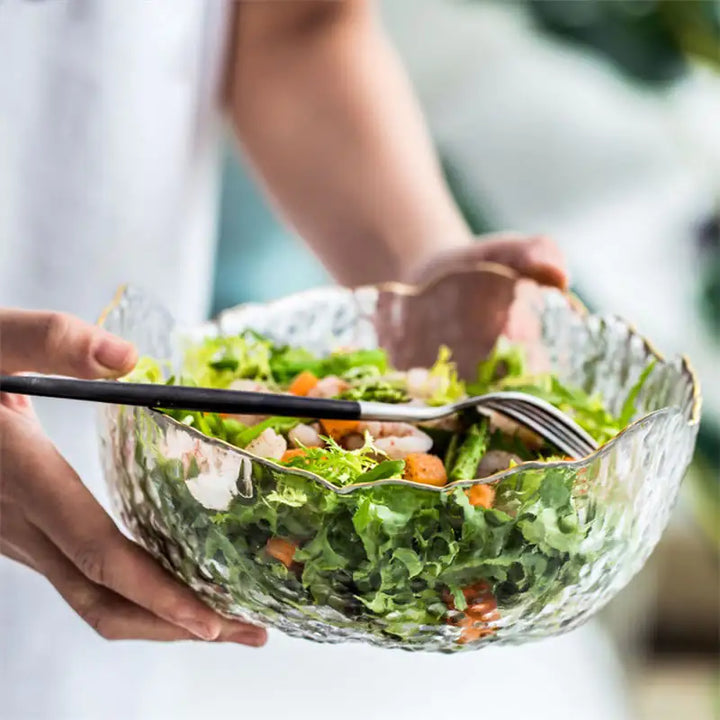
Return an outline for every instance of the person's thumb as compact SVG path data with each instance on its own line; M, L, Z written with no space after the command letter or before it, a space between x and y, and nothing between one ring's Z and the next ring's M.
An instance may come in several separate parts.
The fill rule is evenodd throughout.
M0 370L5 374L29 371L50 374L67 375L87 379L119 376L130 371L137 361L137 354L132 344L78 318L67 314L45 311L31 311L15 309L0 309Z

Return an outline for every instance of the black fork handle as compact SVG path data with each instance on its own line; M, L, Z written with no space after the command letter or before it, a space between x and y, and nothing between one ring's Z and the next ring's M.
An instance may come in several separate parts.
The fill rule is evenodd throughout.
M290 417L307 417L325 419L356 420L361 419L361 404L355 401L303 397L287 395L184 386L132 383L100 380L86 380L49 376L17 375L13 376L0 376L0 392L142 407L176 409L235 414L271 415Z

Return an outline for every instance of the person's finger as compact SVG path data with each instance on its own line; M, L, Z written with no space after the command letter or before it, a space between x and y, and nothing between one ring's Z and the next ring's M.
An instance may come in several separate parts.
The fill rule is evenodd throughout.
M504 233L496 235L483 236L474 244L457 247L432 258L409 274L409 281L423 284L430 283L448 274L463 272L471 268L475 262L492 262L504 265L514 270L524 279L532 280L542 285L567 289L569 281L564 258L558 246L550 239L542 236L532 237Z
M140 639L160 641L197 640L195 635L158 617L111 591L90 581L59 551L39 529L29 524L16 508L3 503L3 525L0 540L0 554L19 562L44 575L73 610L101 635L107 639ZM222 631L215 642L233 642L258 647L265 643L265 635L257 633L255 627L222 618Z
M0 556L4 556L26 566L34 571L39 572L34 560L26 551L12 544L1 536L0 537Z
M197 640L197 635L157 616L105 587L95 584L88 579L61 553L55 549L56 556L53 563L46 563L43 573L69 605L103 638L111 640L126 639L164 641ZM258 647L264 643L264 636L244 626L232 632L224 627L216 641L229 639L233 642Z
M567 289L569 282L568 274L564 257L556 243L546 236L526 237L501 235L482 240L474 246L474 250L481 259L506 265L514 269L525 278L533 280L542 285Z
M38 421L29 396L3 392L0 389L0 406L14 412L22 415L33 420Z
M97 378L118 376L130 371L137 361L137 354L132 344L109 333L100 327L89 324L71 315L53 312L12 309L0 309L0 369L6 374L27 371L74 376L82 378Z
M4 434L0 457L5 476L10 472L13 477L3 477L12 486L17 501L25 510L28 520L41 529L84 576L94 583L108 588L161 618L207 640L217 639L223 630L223 620L198 598L190 589L172 578L142 548L125 538L52 444L39 431L25 441L23 452L10 457L8 450L23 441L12 423L3 422L0 431ZM264 642L265 630L247 624L248 632L260 642ZM38 483L39 477L47 480Z
M40 531L25 520L8 511L3 517L3 535L0 539L0 553L32 568L46 577L73 610L85 620L98 634L107 639L127 639L172 640L191 639L196 637L186 630L163 620L122 598L106 588L94 584L82 575L79 571Z
M44 575L73 610L102 637L109 640L125 639L163 641L196 640L196 636L188 631L164 620L106 588L93 583L80 572L40 531L18 515L8 511L4 517L3 536L0 540L0 553L28 566ZM225 620L219 640L236 642L256 647L263 643L256 633L248 632L247 626Z

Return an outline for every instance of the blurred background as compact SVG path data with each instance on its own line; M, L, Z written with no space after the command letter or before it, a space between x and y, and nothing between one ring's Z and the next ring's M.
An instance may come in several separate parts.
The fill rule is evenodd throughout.
M637 720L685 717L693 720L720 717L720 116L720 4L712 0L515 0L385 0L381 7L389 31L401 53L422 102L451 187L470 225L478 233L507 229L552 235L568 256L575 290L592 310L626 316L666 354L687 353L701 378L704 397L703 419L695 458L669 529L645 570L607 609L603 621L623 660ZM324 270L295 237L278 223L227 143L215 277L214 311L248 300L265 300L330 281Z

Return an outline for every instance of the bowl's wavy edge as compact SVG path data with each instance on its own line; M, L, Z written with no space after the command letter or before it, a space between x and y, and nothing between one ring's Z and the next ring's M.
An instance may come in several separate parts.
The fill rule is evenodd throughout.
M687 423L692 426L699 424L700 420L702 403L702 398L699 379L687 355L681 354L678 359L681 365L680 372L688 380L692 389L690 408L690 417ZM637 330L636 326L621 316L616 314L612 314L604 317L609 317L622 324L626 327L631 335L640 339L645 347L646 352L654 357L660 362L664 364L668 363L666 356L645 336Z
M517 473L529 470L562 467L581 467L610 452L626 434L642 424L654 421L654 418L671 413L684 413L685 408L666 407L652 412L632 422L613 438L589 455L579 459L548 462L528 461L486 477L450 483L441 488L399 479L377 481L346 486L342 488L334 485L317 474L297 468L290 468L252 454L225 441L209 436L162 413L151 409L144 409L156 422L161 421L190 432L204 441L282 472L303 476L340 495L347 495L367 487L389 486L412 487L431 492L448 492L460 487L499 482ZM448 275L441 275L424 284L412 284L395 281L343 289L353 292L372 290L408 296L420 295L443 280ZM691 386L690 415L687 425L691 427L699 424L702 400L698 378L688 358L683 355L680 359L680 372ZM647 353L663 364L668 364L666 357L633 324L616 314L597 316L616 321L626 328L630 337L637 337L642 343ZM514 269L499 263L480 261L452 274L485 272L519 280L522 276ZM97 324L102 327L110 313L119 305L129 288L129 284L122 284L117 289L113 298L98 316ZM574 310L584 317L590 316L589 311L575 295L565 290L556 290L563 295ZM227 312L239 310L253 303L245 303L222 311L208 323L217 329L221 319ZM284 297L262 304L270 306L288 299ZM292 297L300 296L315 289L293 293Z
M126 283L125 283L118 286L111 300L101 311L96 321L96 325L103 327L110 313L119 305L130 286Z
M619 439L629 431L665 416L680 412L675 408L662 408L646 415L624 428L618 435L589 455L575 460L560 460L551 462L535 461L526 461L507 469L482 478L457 481L438 487L402 479L388 479L356 484L340 487L312 472L282 465L265 458L257 456L222 439L206 435L194 427L187 425L159 411L147 408L136 408L149 414L158 423L180 428L201 440L283 473L302 476L317 482L327 489L339 495L349 495L359 490L384 486L411 487L429 492L446 493L458 488L469 487L480 484L496 483L524 471L533 470L545 470L555 468L581 468L611 452Z

